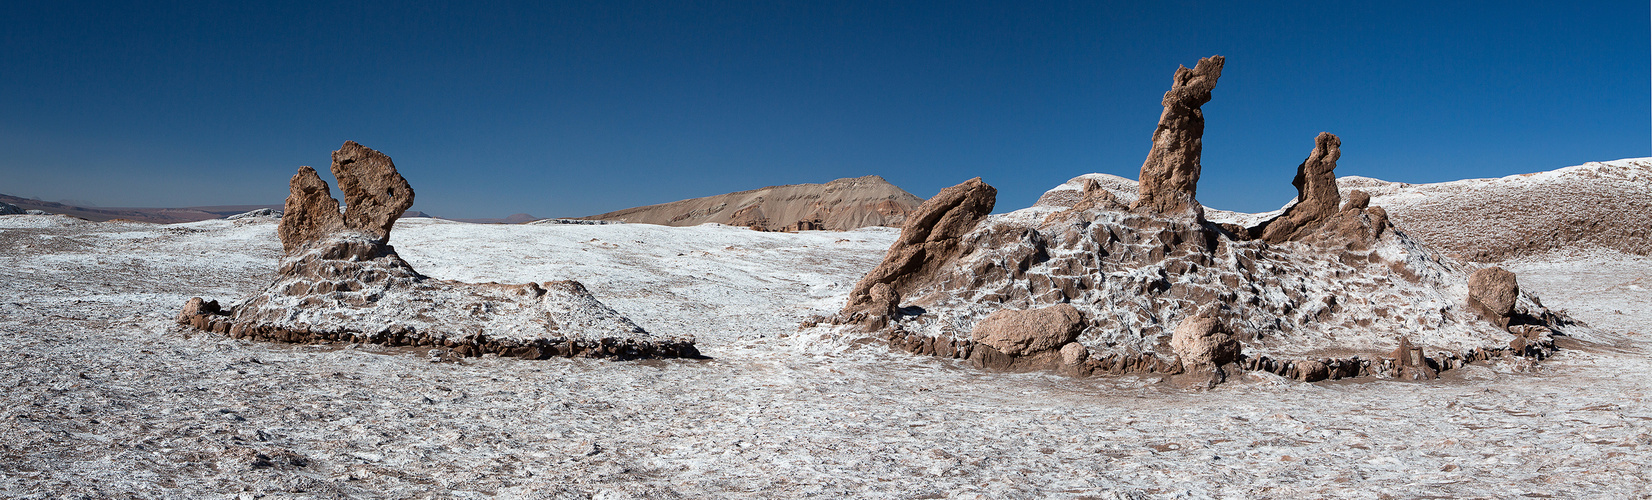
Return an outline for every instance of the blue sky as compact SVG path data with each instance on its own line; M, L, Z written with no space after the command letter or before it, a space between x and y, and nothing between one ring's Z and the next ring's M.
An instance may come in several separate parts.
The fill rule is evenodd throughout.
M1420 183L1531 172L1593 161L1652 155L1648 5L1637 2L1307 2L1247 6L1232 2L577 2L511 2L413 7L398 2L354 3L5 2L0 13L0 193L117 207L279 203L298 165L325 167L338 144L352 139L390 154L418 193L415 209L447 217L574 216L765 186L877 174L922 197L976 175L999 188L998 212L1028 206L1043 191L1077 175L1096 171L1136 178L1175 67L1215 53L1227 56L1226 70L1208 106L1200 200L1213 207L1249 211L1274 209L1295 195L1289 181L1320 130L1337 133L1345 145L1338 173Z

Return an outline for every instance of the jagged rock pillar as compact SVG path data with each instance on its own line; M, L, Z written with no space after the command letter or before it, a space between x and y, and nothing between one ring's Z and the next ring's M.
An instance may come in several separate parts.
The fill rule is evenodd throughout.
M1133 211L1162 215L1191 217L1203 221L1203 209L1195 198L1201 167L1202 136L1205 121L1200 107L1211 99L1211 93L1221 74L1225 58L1217 55L1201 59L1192 70L1180 66L1173 77L1173 86L1162 98L1163 109L1158 125L1153 134L1153 145L1140 173L1139 199L1131 206Z

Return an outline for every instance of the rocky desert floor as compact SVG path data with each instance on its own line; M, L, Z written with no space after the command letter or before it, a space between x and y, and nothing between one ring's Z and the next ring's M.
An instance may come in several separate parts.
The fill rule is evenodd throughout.
M1652 390L1652 258L1575 248L1504 263L1545 302L1623 340L1609 344L1571 344L1551 359L1472 365L1425 384L1370 379L1306 384L1258 373L1208 391L1185 391L1141 377L1074 379L1043 373L985 373L952 361L908 355L830 328L797 329L805 317L832 312L899 233L886 227L845 232L763 233L716 225L679 228L643 225L481 225L403 218L391 242L416 269L434 277L476 282L580 280L603 301L655 334L693 335L709 359L654 361L447 359L427 351L350 345L292 345L244 341L175 327L172 318L191 295L231 302L268 284L280 253L275 219L214 220L188 224L92 223L56 216L5 216L0 221L0 493L13 498L1310 498L1619 498L1652 496Z

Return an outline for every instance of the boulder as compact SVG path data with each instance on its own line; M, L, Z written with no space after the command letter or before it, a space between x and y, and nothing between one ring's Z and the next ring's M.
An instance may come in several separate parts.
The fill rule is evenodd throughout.
M1515 274L1499 267L1493 266L1475 271L1468 280L1468 301L1471 307L1499 326L1506 327L1514 313L1514 306L1519 294L1519 288Z
M1056 349L1074 340L1083 328L1083 315L1070 304L1058 304L1050 307L1025 310L999 310L977 323L970 334L973 341L993 348L1007 356L1026 356Z
M1211 93L1220 76L1225 59L1219 55L1201 59L1192 70L1180 66L1173 76L1173 87L1162 98L1163 111L1152 138L1153 145L1140 173L1139 199L1132 205L1132 210L1150 214L1183 216L1203 220L1203 210L1195 198L1201 167L1202 136L1205 122L1200 107L1211 99Z
M1207 316L1198 316L1183 320L1174 330L1171 340L1172 349L1181 361L1185 370L1190 371L1201 368L1211 368L1236 361L1242 348L1220 321L1215 318Z
M842 312L845 317L870 309L873 316L891 306L873 299L872 288L879 284L887 284L895 296L909 292L906 288L915 277L932 272L959 253L958 238L973 229L993 209L997 190L977 177L945 189L919 206L907 219L900 236L887 252L884 260L861 280L851 292L848 302Z
M0 202L0 215L13 215L26 214L25 210L17 206L2 202Z
M1300 164L1292 183L1298 191L1297 201L1277 217L1258 226L1254 235L1271 244L1276 244L1300 238L1318 228L1325 220L1338 213L1341 201L1334 172L1340 153L1340 139L1333 134L1322 132L1316 137L1315 146L1306 160Z

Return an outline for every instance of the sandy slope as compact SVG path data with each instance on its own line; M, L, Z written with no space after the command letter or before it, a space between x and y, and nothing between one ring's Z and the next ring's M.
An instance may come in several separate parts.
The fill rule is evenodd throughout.
M777 186L627 209L583 218L590 219L678 226L693 226L705 223L714 223L761 227L771 230L779 230L802 221L819 221L819 229L846 230L869 226L899 226L904 222L906 214L924 201L879 177L871 175L862 177L838 179L824 184L800 184Z
M779 234L724 227L474 225L431 220L402 220L392 243L418 270L440 278L510 282L578 278L602 300L653 332L696 335L711 361L620 362L558 359L536 362L489 358L434 364L421 352L254 343L174 328L170 318L189 295L233 297L264 286L280 250L270 220L216 221L175 225L86 223L45 216L0 216L0 423L0 496L31 498L221 498L243 492L266 498L418 497L683 498L723 497L1002 498L1191 498L1633 496L1652 494L1652 363L1640 348L1569 350L1537 367L1508 363L1458 370L1452 379L1423 384L1385 382L1302 384L1260 375L1207 392L1182 392L1139 378L1068 379L1045 374L993 374L794 327L807 315L830 312L897 234L893 229ZM1516 271L1552 305L1604 326L1645 327L1637 320L1614 323L1606 308L1643 307L1652 262L1587 253L1572 260L1530 261Z

